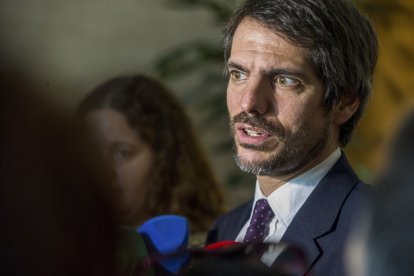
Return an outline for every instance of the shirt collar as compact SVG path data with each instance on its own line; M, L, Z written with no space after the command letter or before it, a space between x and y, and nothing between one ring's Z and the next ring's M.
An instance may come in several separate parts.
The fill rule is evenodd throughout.
M293 218L314 189L337 161L341 157L341 152L338 147L335 151L319 164L302 174L290 180L271 193L267 198L270 206L279 222L283 224L287 227L293 219ZM262 198L266 198L261 191L258 181L256 181L255 196L253 206L255 206L256 201Z

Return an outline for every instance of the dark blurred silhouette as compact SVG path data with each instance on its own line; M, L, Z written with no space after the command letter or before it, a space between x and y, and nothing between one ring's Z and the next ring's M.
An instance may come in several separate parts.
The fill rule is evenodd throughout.
M79 104L78 117L86 124L86 133L90 133L92 146L99 147L104 163L112 174L112 187L117 215L120 224L128 226L137 227L149 218L162 214L179 214L189 219L192 233L207 231L211 222L223 211L223 198L216 179L194 132L189 118L181 105L171 92L158 81L146 76L137 75L118 77L107 81L96 88Z
M239 256L235 257L213 257L200 261L195 264L187 271L182 274L188 276L234 276L238 275L251 276L261 275L265 276L269 275L278 276L286 275L284 274L276 273L259 261L253 258L246 256Z
M414 245L414 145L414 109L406 118L403 122L394 139L388 155L387 164L382 175L376 180L377 193L374 199L372 208L371 217L369 218L366 236L366 265L367 271L366 275L372 276L399 275L414 275L414 256L412 252Z
M0 200L0 253L0 275L115 275L114 254L114 231L105 199L105 193L95 185L100 182L94 167L83 154L84 149L80 140L76 138L76 128L71 124L58 112L37 98L32 88L30 79L16 73L1 70L0 83L1 127L0 144L1 164L0 181L1 185Z
M291 245L283 244L275 244L271 247L277 251L283 251L283 255L276 264L269 267L262 263L255 253L264 244L243 244L232 241L225 241L210 245L201 250L192 249L192 262L183 270L181 274L186 276L195 275L199 276L204 275L224 276L237 275L262 275L285 276L302 276L308 265L306 261L304 252L299 248Z

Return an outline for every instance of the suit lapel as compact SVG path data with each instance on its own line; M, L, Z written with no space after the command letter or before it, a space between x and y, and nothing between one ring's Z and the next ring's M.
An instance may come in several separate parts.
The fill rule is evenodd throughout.
M300 246L307 257L310 269L324 251L318 243L318 238L328 234L332 229L336 219L345 200L353 188L359 181L343 154L341 157L315 189L301 208L292 221L281 240L282 244L284 242Z
M228 218L226 230L223 234L223 239L226 240L235 240L244 225L248 219L249 219L252 208L253 200L250 201L244 204L235 210L234 209L234 214L231 214Z
M212 228L208 233L206 241L206 244L209 244L225 240L235 240L237 237L240 231L250 216L253 200L248 202L227 213L222 216L217 220Z

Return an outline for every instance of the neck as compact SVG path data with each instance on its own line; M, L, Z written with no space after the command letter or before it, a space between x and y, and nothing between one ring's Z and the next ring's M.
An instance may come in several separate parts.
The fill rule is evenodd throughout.
M260 188L264 196L267 197L276 190L283 185L291 180L313 168L322 162L332 154L336 149L336 147L328 151L321 155L317 158L309 162L300 168L296 170L292 173L286 175L266 176L256 176L259 183Z
M272 176L257 176L257 179L261 190L264 196L267 197L274 191L280 187L287 182L289 181L287 180L280 179Z

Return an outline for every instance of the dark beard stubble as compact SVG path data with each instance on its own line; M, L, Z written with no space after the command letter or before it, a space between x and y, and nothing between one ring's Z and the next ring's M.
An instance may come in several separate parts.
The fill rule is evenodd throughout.
M318 156L322 150L326 147L328 136L328 131L329 125L327 122L321 132L320 130L317 136L310 140L308 138L312 137L312 130L308 124L304 123L296 134L291 134L285 130L282 126L272 124L262 117L249 115L244 112L233 117L230 123L234 143L233 148L235 161L241 170L245 172L263 176L284 176L293 174L299 171ZM237 123L243 123L266 130L272 136L278 140L277 145L274 145L274 141L267 143L266 142L258 146L249 144L241 144L238 146L251 150L265 152L272 152L276 146L283 146L282 150L279 154L271 156L265 160L254 162L246 162L238 155L236 143L234 125Z

